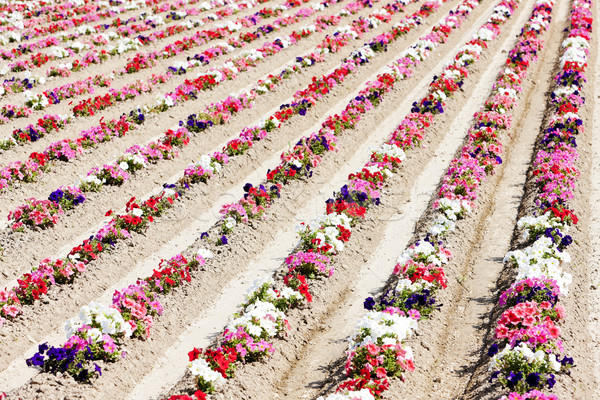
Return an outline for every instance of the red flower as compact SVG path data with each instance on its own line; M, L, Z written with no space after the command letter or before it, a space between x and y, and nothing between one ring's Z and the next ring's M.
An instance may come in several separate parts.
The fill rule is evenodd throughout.
M203 392L199 390L195 392L194 395L195 396L197 400L206 400L206 394Z
M189 359L190 362L195 360L198 359L199 355L201 354L201 350L194 348L193 350L188 353ZM155 269L155 273L157 272Z

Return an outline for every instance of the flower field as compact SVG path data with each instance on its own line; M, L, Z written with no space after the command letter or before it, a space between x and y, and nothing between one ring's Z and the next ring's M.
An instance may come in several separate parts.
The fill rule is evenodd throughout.
M0 387L0 399L253 399L370 400L381 399L555 400L600 398L600 216L599 118L600 114L597 5L594 0L248 0L17 1L0 1Z

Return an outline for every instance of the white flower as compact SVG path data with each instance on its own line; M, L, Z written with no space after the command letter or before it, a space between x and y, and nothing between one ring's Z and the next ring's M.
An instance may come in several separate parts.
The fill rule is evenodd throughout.
M550 354L549 358L549 362L550 366L553 370L557 372L560 371L561 367L561 364L557 361L556 356L555 354Z
M571 261L570 255L565 251L560 251L555 246L550 238L545 237L541 237L531 245L521 250L510 251L506 255L503 261L513 261L517 266L517 276L516 280L538 277L544 277L556 280L562 294L568 294L568 287L572 282L572 276L559 268L561 262L567 263Z
M245 307L244 314L230 322L227 329L234 331L240 326L244 327L249 334L257 338L265 335L269 337L275 336L279 331L281 325L285 319L285 315L280 311L271 303L261 301L257 301Z
M218 372L213 370L205 359L199 358L189 363L188 367L190 371L194 376L198 376L202 378L206 383L210 383L216 387L223 384L225 380L222 375Z
M369 311L359 321L355 327L354 332L349 341L349 347L352 349L366 344L370 342L375 344L379 341L390 344L400 343L410 336L419 328L416 320L408 317L397 315L393 315L377 311Z
M127 162L123 161L119 164L119 167L124 171L125 171L129 168L129 164Z
M75 318L66 321L64 329L65 329L66 334L67 338L68 338L74 335L77 331L83 324L79 319Z
M196 251L196 254L201 256L204 260L207 260L211 258L214 256L211 250L205 248L201 248Z
M485 41L489 41L493 39L494 37L494 33L492 30L485 28L482 27L475 33L473 38L476 39L480 39Z

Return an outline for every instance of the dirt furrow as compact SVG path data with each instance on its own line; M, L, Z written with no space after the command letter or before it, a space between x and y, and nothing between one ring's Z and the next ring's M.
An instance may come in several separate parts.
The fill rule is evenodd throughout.
M589 273L589 290L588 307L589 311L588 322L588 328L591 339L591 352L589 356L594 367L593 372L596 382L600 382L600 340L600 310L597 306L600 302L600 189L600 166L599 162L593 162L591 168L591 177L588 182L584 182L582 186L589 184L589 199L587 199L589 220L589 242L591 248L583 265L587 266ZM595 44L592 48L593 61L588 64L593 67L593 81L588 83L588 90L585 95L589 102L593 102L592 117L587 119L587 132L592 132L588 137L591 144L590 160L598 160L600 156L600 97L598 93L600 86L600 60L598 48L600 41L600 33L597 20L600 9L600 4L595 2L593 31ZM600 398L600 384L593 393L594 398Z
M366 264L356 285L351 290L355 293L346 292L347 298L331 302L330 312L315 323L313 329L318 331L311 336L304 337L305 346L300 357L291 364L296 366L285 375L289 378L278 386L276 392L280 397L291 398L310 398L327 386L327 376L332 370L343 365L343 359L337 359L346 346L344 338L351 334L353 323L347 315L355 316L359 315L366 292L371 293L375 290L380 290L384 282L376 275L389 276L394 264L388 260L387 268L380 263L386 252L382 250L384 254L379 254ZM447 153L446 157L452 156L452 151L461 141L459 132L465 132L467 127L465 123L479 106L479 102L468 101L471 107L463 110L463 114L456 118L454 125L463 123L461 129L452 125L448 131L454 132L454 147L445 143L437 148ZM489 66L487 79L480 79L480 85L472 92L480 94L488 92L497 72L499 65L504 59L498 59ZM425 178L417 179L420 185L430 180L435 187L437 181L436 177L442 174L446 164L442 164L437 172L427 171ZM418 399L427 386L433 384L430 380L410 391L409 395ZM395 247L386 241L382 247L393 251L405 247L395 239ZM412 389L420 378L425 378L420 370L416 377L410 376L411 382L408 386ZM520 23L512 28L517 30L529 13L523 9ZM512 39L507 39L504 44L505 47L511 45ZM423 209L429 199L421 199ZM421 358L416 350L418 366ZM388 254L387 259L395 257ZM406 394L402 393L400 397L404 398ZM403 214L403 222L407 214ZM423 327L424 332L430 331ZM422 371L427 371L426 366Z
M243 112L228 125L214 127L207 135L197 135L186 148L180 150L180 155L177 159L153 165L137 174L136 178L130 180L120 187L107 187L102 192L90 194L89 200L75 210L56 227L40 237L40 233L33 232L19 233L9 233L3 242L6 249L3 264L15 266L20 265L28 268L51 254L40 254L35 248L46 248L52 244L56 248L63 246L63 251L72 248L68 245L75 238L84 234L89 227L99 223L108 209L120 209L131 196L141 197L149 187L155 187L178 171L182 171L186 166L200 155L220 149L225 142L247 125L249 117L254 118L258 115L269 115L273 110L273 103L277 104L289 101L289 95L297 90L306 86L312 74L320 75L339 66L340 59L355 47L350 47L333 56L326 62L309 69L303 74L293 77L277 91L260 97L254 109ZM361 77L353 77L334 91L292 126L290 125L282 131L296 135L298 131L305 129L327 110L336 100L333 95L346 96L368 76ZM268 152L278 152L290 139L278 133L273 147L271 143L257 144L258 148ZM362 67L368 71L373 71L392 57L392 51L377 57L370 64ZM166 119L162 124L166 130L174 122L189 114L189 109L179 107L177 119ZM410 34L396 42L391 49L401 49L409 40L414 39L414 34ZM244 167L256 166L256 162L260 159L250 154L253 163L241 162ZM58 182L54 179L47 185L43 185L47 192L42 194L46 197L52 187L46 188L52 184L56 187ZM20 252L25 247L29 249L25 260ZM6 276L14 278L16 270L11 272L4 270ZM382 31L383 27L364 38L367 39ZM428 22L416 31L421 32L431 24ZM18 195L11 193L4 195L16 199ZM39 238L40 242L31 247L31 243ZM235 168L235 161L232 166L228 166L228 170ZM104 151L113 151L107 147ZM285 58L286 63L291 58ZM73 164L80 164L79 160Z
M312 342L314 330L322 330L321 322L329 326L338 309L342 309L345 316L348 309L348 304L340 301L348 293L352 284L348 282L359 279L354 275L362 264L375 249L381 237L380 233L372 230L376 225L369 226L367 237L361 236L364 240L359 246L361 256L357 257L356 247L349 246L351 253L341 255L344 259L335 265L342 265L337 270L336 276L330 288L330 279L326 285L328 296L326 305L312 305L309 316L301 314L292 314L290 320L293 329L288 340L284 343L278 341L276 347L278 351L273 360L268 362L266 366L261 364L244 366L236 378L228 382L226 391L217 395L218 398L258 398L265 390L269 393L273 392L270 398L280 397L283 393L275 389L286 375L290 363L296 363L294 357L297 361L298 368L289 374L295 383L304 381L297 376L305 377L307 373L307 367L314 356L321 357L330 351L332 344L328 342L319 346ZM445 163L438 163L439 173L444 170ZM398 202L392 200L391 204L404 204L406 198ZM386 222L391 215L378 215ZM339 334L343 324L335 327L335 332ZM329 307L330 315L324 311L323 307ZM404 184L400 187L409 188L410 184ZM298 395L300 393L291 393L290 398ZM447 125L449 121L445 120L442 124ZM192 384L187 380L188 387ZM413 173L410 179L415 179ZM431 190L436 187L433 183ZM430 152L427 157L432 158ZM401 195L394 193L395 197ZM334 353L337 357L339 351ZM302 357L308 353L307 358ZM202 346L203 342L197 345ZM401 194L406 197L405 193Z
M84 282L82 286L77 284L73 291L77 293L82 293L86 300L79 296L79 303L77 307L98 296L98 289L103 291L107 289L103 284L101 288L97 288L90 292L90 286L93 286L95 279L101 279L106 281L110 275L113 282L116 278L115 273L122 274L128 272L119 270L117 265L128 264L135 265L135 260L146 256L148 252L157 247L157 242L159 245L175 233L179 229L181 229L181 224L177 224L175 221L171 221L172 225L168 231L154 236L157 241L153 241L150 245L144 246L140 246L139 253L124 255L109 255L108 259L102 260L98 267L101 268L101 275L90 277L92 283ZM290 188L291 194L287 194L288 198L284 199L280 202L280 209L273 211L274 216L278 216L285 213L285 218L292 219L294 211L299 208L299 205L303 204L314 195L314 188L306 188L299 184L298 189ZM247 232L251 236L249 240L252 245L244 244L242 249L237 249L231 257L235 261L234 266L245 262L244 257L250 257L244 253L248 253L249 245L252 249L252 253L265 246L260 244L264 239L261 234L265 232L257 228L257 232ZM339 153L342 158L345 152L350 150L354 151L358 147L357 144L365 140L368 130L364 130L352 136L361 135L359 139L348 138L351 139L349 145L344 145ZM207 277L205 281L200 283L196 290L205 287L222 287L222 284L214 285L215 281L219 277ZM53 308L58 308L62 311L66 306L65 302L70 304L69 299L64 298L65 292L61 295L57 295L63 299L57 303L59 304L52 303ZM322 170L326 177L328 172L339 167L335 165L339 163L332 158L329 168L325 163L323 166L324 170ZM271 218L271 221L265 221L264 229L268 226L272 232L274 223L276 227L279 223L278 218ZM232 267L227 273L225 281L232 278L235 273L237 267ZM365 81L367 77L362 76L359 81L355 83L353 87L357 86L359 82ZM40 315L34 309L33 314L38 316L35 318L48 318ZM39 334L47 333L47 329L39 330ZM379 115L385 115L387 111L383 110ZM382 64L373 64L374 69ZM142 241L146 239L139 237L135 239ZM68 294L74 288L68 288ZM71 314L76 312L76 309L72 309ZM191 205L190 212L195 208ZM42 311L43 315L49 311ZM405 91L409 86L404 86ZM201 302L206 299L198 299ZM181 210L177 210L174 212L181 212ZM389 57L394 54L392 51ZM167 339L171 337L167 334ZM14 333L18 336L21 334ZM431 79L428 76L427 80ZM258 241L253 243L253 240ZM69 318L69 315L64 316ZM108 371L111 371L109 366ZM382 117L375 117L376 119ZM287 202L289 198L290 203ZM359 140L359 142L354 141Z

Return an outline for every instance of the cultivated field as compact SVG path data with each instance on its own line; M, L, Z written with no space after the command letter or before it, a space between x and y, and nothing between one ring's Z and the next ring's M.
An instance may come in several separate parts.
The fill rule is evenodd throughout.
M593 0L254 0L3 1L0 10L0 289L0 399L341 399L588 400L600 398L600 261L600 119L597 5Z

